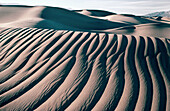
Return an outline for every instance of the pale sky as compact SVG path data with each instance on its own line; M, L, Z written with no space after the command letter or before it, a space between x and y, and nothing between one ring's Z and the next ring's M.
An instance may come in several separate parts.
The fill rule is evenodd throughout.
M161 11L166 11L170 10L170 0L0 0L0 4L4 4L8 5L10 4L27 5L31 5L35 6L39 5L44 6L49 6L60 7L68 9L75 9L73 10L82 9L95 9L111 11L112 12L122 14L129 14L142 15L154 12Z

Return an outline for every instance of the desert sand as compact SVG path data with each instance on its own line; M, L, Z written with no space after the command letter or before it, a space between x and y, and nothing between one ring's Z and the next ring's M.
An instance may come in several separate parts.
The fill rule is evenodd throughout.
M170 111L170 23L169 19L158 20L154 18L150 18L139 16L123 14L117 14L105 11L91 10L68 10L60 8L40 6L33 7L31 6L0 6L0 110L5 111L12 111L17 110L26 111L30 110L45 111L51 111L55 110L60 111L79 111L83 110L88 111L92 110L95 111L122 111L126 110L131 111L140 111L144 110L161 111Z

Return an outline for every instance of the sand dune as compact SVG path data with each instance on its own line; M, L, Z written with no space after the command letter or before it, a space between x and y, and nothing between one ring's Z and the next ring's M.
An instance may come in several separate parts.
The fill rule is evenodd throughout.
M170 79L169 75L170 69L170 50L169 39L162 38L131 36L113 34L66 31L58 31L51 29L23 28L10 28L6 29L1 29L0 34L0 90L0 110L69 110L92 110L96 111L101 110L118 110L116 111L125 110L169 110L169 102L170 96L169 92Z
M22 28L26 27L35 28L52 29L59 30L82 31L91 32L103 32L107 33L124 34L126 35L145 36L160 37L165 38L169 38L170 32L170 22L168 22L164 20L157 20L150 18L145 17L126 14L117 14L105 11L97 10L86 10L72 11L61 8L55 7L51 7L39 6L35 7L31 6L0 6L0 28L8 27L12 27L16 28L18 27Z
M126 110L135 111L147 110L158 111L170 111L170 35L170 23L166 20L158 20L154 18L149 18L132 15L122 14L117 14L105 11L94 10L72 11L60 8L40 6L36 7L28 6L0 6L0 92L0 110L5 111L11 111L15 110L28 111L32 110L43 111L63 110L70 111L78 111L85 110L102 111L111 110L122 111Z
M60 30L78 30L82 31L99 30L108 29L117 27L126 26L127 24L120 23L107 21L95 18L92 18L75 12L60 8L52 7L46 7L40 6L34 7L30 7L20 6L22 7L14 6L10 6L12 7L6 6L1 6L0 9L1 10L0 13L2 17L3 18L0 18L1 23L0 24L1 27L25 27L40 28L44 28ZM11 19L4 19L6 18L10 18L11 16Z
M89 10L86 9L82 10L73 10L76 12L80 13L84 15L91 16L103 17L116 14L116 13L106 11L100 10Z

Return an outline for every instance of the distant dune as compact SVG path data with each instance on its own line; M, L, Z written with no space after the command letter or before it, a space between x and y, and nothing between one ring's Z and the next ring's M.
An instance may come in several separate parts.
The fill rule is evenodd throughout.
M5 111L29 111L33 110L42 111L51 111L55 110L60 111L66 110L67 111L91 111L110 111L114 110L119 111L139 111L143 110L162 111L170 111L170 35L170 26L168 21L149 18L132 15L118 14L95 10L70 11L62 8L47 7L13 6L0 6L0 92L0 110Z
M85 15L92 16L104 17L109 15L113 15L117 13L115 13L101 10L89 10L85 9L83 10L72 10L74 11Z

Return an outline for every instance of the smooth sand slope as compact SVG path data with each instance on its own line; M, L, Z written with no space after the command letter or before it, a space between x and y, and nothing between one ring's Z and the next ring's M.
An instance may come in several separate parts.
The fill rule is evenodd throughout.
M97 15L86 15L78 14L82 11L69 11L64 9L47 7L1 6L0 9L0 23L0 110L5 111L28 111L32 110L43 111L51 111L55 110L60 111L66 110L67 111L92 111L110 111L114 110L119 111L135 111L149 110L156 111L170 111L170 41L169 36L167 36L169 29L157 30L156 34L160 34L161 36L150 37L156 29L154 29L154 25L161 24L160 29L165 25L169 27L168 22L162 20L158 20L147 18L146 22L144 17L136 17L140 20L135 22L136 16L129 15L112 15L108 14L104 15L104 11L98 11L101 13L94 13ZM148 34L147 36L139 35L125 35L129 29L134 30L140 30L140 34ZM127 30L121 34L117 34L119 30ZM124 21L130 21L130 23L123 22L123 18L129 18ZM83 10L91 13L96 11ZM105 18L110 18L110 20L105 20ZM120 19L113 18L116 16ZM105 31L108 33L101 33Z
M79 30L84 31L84 30L88 31L95 30L102 30L107 29L120 27L125 26L127 26L127 24L120 23L107 21L105 20L93 18L71 11L65 9L53 7L46 7L42 6L36 7L26 6L28 7L22 6L1 6L0 9L0 16L1 14L0 21L0 27L29 27L54 29L59 30Z

